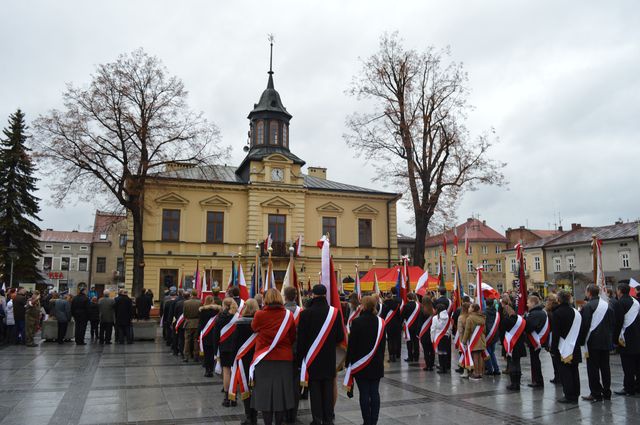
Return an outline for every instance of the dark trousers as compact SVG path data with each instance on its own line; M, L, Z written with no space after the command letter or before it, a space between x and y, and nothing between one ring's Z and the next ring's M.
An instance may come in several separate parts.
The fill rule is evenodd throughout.
M99 337L99 320L91 320L90 323L90 333L91 339L98 339Z
M554 376L553 380L557 383L560 382L560 374L559 370L561 361L560 360L558 355L556 354L552 354L551 352L550 357L551 355L552 364L554 372Z
M212 373L214 370L215 365L214 362L215 353L213 345L203 345L204 353L204 355L203 364L207 373Z
M521 357L517 356L507 356L507 368L510 374L521 374Z
M542 372L542 368L540 358L540 354L541 350L537 350L533 347L529 347L531 367L531 377L532 383L537 384L544 385L544 382Z
M131 326L130 324L122 325L118 324L117 327L117 336L118 340L116 341L120 344L124 344L125 337L128 344L132 344L133 342L133 338Z
M99 338L100 342L109 343L111 342L112 333L113 329L113 323L107 322L101 322L100 325L100 334Z
M295 362L292 362L293 372L293 376L294 402L294 406L292 409L288 409L285 413L285 421L288 423L295 423L296 421L301 393L300 382L300 369L297 367Z
M86 335L87 321L85 320L75 320L75 340L76 344L80 344L84 343L85 333Z
M486 364L486 369L490 372L494 373L498 373L501 371L500 370L497 359L495 353L495 349L496 343L495 341L488 345L487 346L487 351L489 355L489 358Z
M589 350L588 356L586 361L587 367L589 386L591 395L597 398L604 397L611 398L611 389L610 391L611 377L609 355L609 350Z
M387 342L389 355L390 357L399 358L401 355L401 329L396 330L394 329L387 332Z
M559 372L565 398L573 401L577 401L580 394L580 383L578 367L578 363L571 362L573 363L567 364L562 361L559 367Z
M62 322L58 321L57 323L58 331L58 337L57 341L59 344L63 344L66 333L67 332L68 322Z
M410 340L406 341L407 350L408 356L409 361L419 361L420 346L419 341L417 335L412 333Z
M359 402L364 425L376 425L378 420L380 407L379 379L360 379L356 377L355 380L358 387L359 395Z
M421 340L421 342L424 354L425 362L425 366L428 368L433 368L435 363L435 352L432 343L430 339L430 334L427 333Z
M163 335L167 346L171 346L172 341L172 337L174 333L173 331L172 333L172 325L169 321L169 323L163 322Z
M172 338L172 350L175 355L178 355L183 353L184 347L184 329L182 326L178 331L173 333Z
M625 391L629 393L634 394L640 390L640 354L621 354L620 356L624 375L623 384Z
M333 420L334 407L333 404L334 378L329 379L315 380L309 380L310 403L313 422L317 424L330 424Z
M24 344L25 342L25 321L24 319L22 320L15 320L15 321L16 343L20 343Z

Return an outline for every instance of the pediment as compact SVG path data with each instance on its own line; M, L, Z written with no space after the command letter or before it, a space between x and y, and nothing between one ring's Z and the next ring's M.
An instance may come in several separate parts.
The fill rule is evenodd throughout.
M261 203L262 208L263 207L274 208L282 208L293 209L296 205L279 196L275 196L275 197Z
M201 200L200 203L201 207L205 208L207 207L228 208L232 206L232 202L218 195L215 195L208 198Z
M284 155L276 154L272 154L265 158L267 161L276 162L280 162L287 163L291 161L286 157Z
M179 205L187 205L190 201L174 192L172 192L161 196L155 199L156 204Z
M317 211L323 213L341 214L344 210L343 208L332 202L328 202L316 208Z
M354 214L359 215L377 215L379 211L376 209L367 204L362 204L362 205L358 207L353 210Z

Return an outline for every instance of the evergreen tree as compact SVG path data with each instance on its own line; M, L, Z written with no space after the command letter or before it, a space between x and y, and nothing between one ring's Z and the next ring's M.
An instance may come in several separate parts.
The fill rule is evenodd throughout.
M1 243L0 252L0 274L2 281L9 287L11 268L11 260L13 252L13 287L23 282L35 282L43 280L37 268L38 257L41 253L38 239L41 232L36 222L41 220L38 216L40 209L38 203L40 199L33 195L36 189L36 179L33 175L35 170L30 154L30 150L26 145L27 138L24 113L19 109L9 117L9 126L3 130L3 136L0 140L0 239Z

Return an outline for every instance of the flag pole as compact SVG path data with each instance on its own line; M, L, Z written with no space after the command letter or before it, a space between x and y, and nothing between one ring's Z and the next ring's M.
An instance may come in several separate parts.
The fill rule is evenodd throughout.
M259 285L260 271L259 263L260 247L259 243L256 243L255 248L255 252L256 252L255 256L254 271L254 279L253 286L255 286L251 289L253 290L254 296L260 293L260 289L261 289Z
M598 280L598 268L597 249L598 251L597 243L597 239L595 234L592 234L592 255L593 273L594 285L598 286L599 285Z

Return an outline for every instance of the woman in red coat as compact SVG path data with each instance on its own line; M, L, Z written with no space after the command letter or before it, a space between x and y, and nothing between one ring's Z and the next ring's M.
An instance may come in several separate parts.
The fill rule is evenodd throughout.
M296 337L296 329L292 314L285 309L282 297L278 290L271 288L264 294L264 310L256 312L251 327L257 335L253 362L258 362L255 367L254 377L254 386L251 399L253 408L257 411L262 411L265 424L270 425L275 417L275 424L280 425L283 421L285 411L294 407L293 369L292 365L293 359L292 346ZM271 347L281 326L284 326L279 340L275 346ZM259 358L266 352L266 356Z

